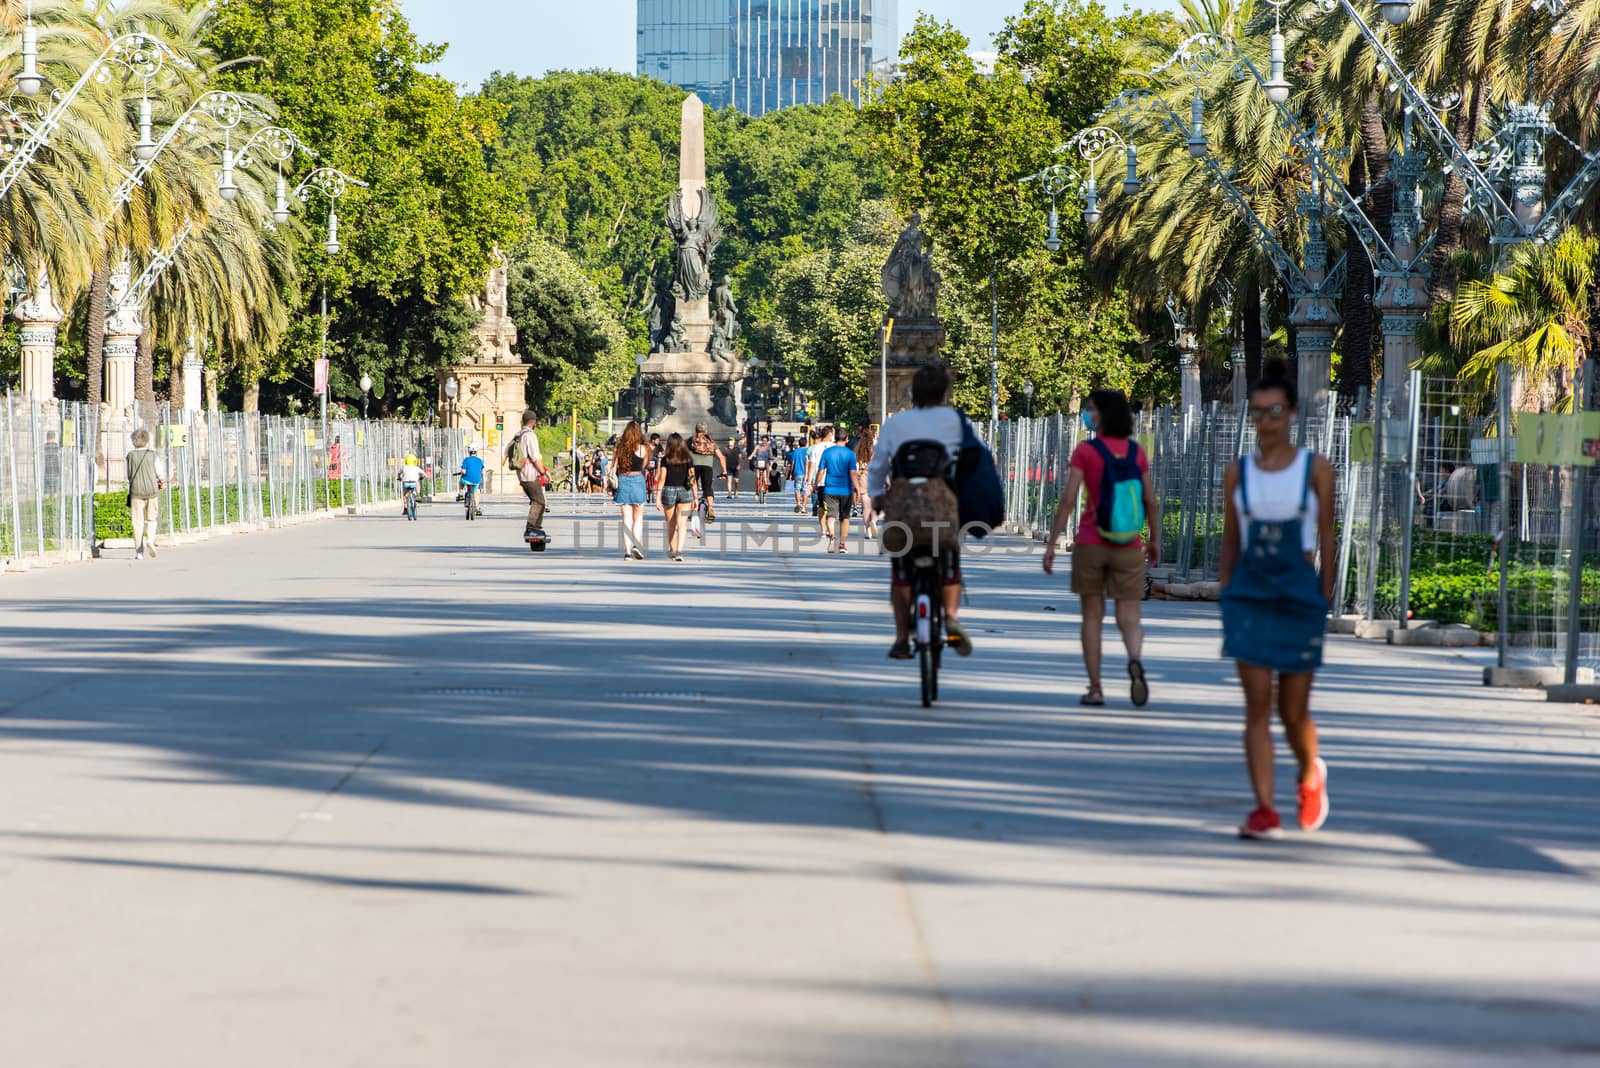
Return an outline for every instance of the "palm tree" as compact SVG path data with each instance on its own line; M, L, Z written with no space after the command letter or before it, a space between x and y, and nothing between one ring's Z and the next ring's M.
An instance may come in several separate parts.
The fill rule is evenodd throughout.
M1518 407L1547 407L1553 398L1555 410L1570 410L1580 364L1588 357L1593 340L1589 334L1590 305L1596 265L1600 258L1600 239L1570 229L1552 245L1523 244L1516 247L1504 269L1484 280L1464 282L1457 293L1451 316L1451 331L1457 343L1472 353L1461 368L1461 377L1486 386L1507 368L1515 375L1514 395Z

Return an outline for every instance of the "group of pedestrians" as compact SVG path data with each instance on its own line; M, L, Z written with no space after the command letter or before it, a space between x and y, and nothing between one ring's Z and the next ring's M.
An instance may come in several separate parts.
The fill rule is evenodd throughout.
M701 534L704 525L716 522L716 480L718 473L736 488L739 467L727 459L727 452L719 449L704 423L697 425L691 438L675 432L663 439L659 433L646 437L638 420L630 420L617 439L607 475L607 486L619 508L622 532L622 557L628 560L646 560L645 508L653 502L662 512L667 532L667 554L674 562L683 562L687 538Z
M1237 830L1246 838L1271 838L1281 834L1282 822L1276 808L1271 720L1275 709L1297 763L1298 823L1303 830L1320 829L1329 814L1328 773L1309 706L1314 674L1322 665L1324 636L1334 579L1334 474L1327 460L1293 444L1291 429L1297 409L1297 390L1283 361L1269 361L1261 378L1250 386L1248 413L1256 432L1257 450L1228 468L1224 478L1225 517L1219 579L1224 658L1234 659L1244 698L1244 749L1255 805ZM1044 572L1053 573L1058 543L1083 498L1072 545L1072 587L1082 604L1081 648L1089 684L1079 704L1104 706L1102 628L1108 599L1126 651L1131 703L1143 707L1151 694L1143 663L1144 635L1140 607L1146 588L1146 563L1159 561L1161 525L1146 455L1133 436L1133 416L1124 394L1102 389L1091 394L1081 417L1093 437L1076 446L1043 559Z
M1256 450L1227 469L1224 480L1225 515L1219 581L1224 657L1234 660L1243 695L1245 760L1256 803L1238 829L1245 838L1275 838L1283 826L1275 804L1272 716L1276 712L1297 762L1298 824L1307 831L1321 827L1329 812L1328 772L1309 707L1314 675L1322 663L1325 626L1334 577L1334 476L1328 461L1292 443L1297 390L1283 362L1272 360L1250 389L1248 414L1256 433ZM1051 575L1073 515L1071 587L1082 603L1080 643L1088 684L1078 703L1088 708L1105 706L1103 628L1108 602L1125 650L1130 702L1140 708L1150 700L1141 605L1148 592L1148 567L1160 559L1162 524L1147 454L1136 441L1134 415L1125 395L1116 389L1092 392L1080 415L1089 436L1075 448L1041 565ZM932 445L944 457L949 480L971 425L949 402L950 373L941 365L919 369L912 382L912 407L889 418L881 428L812 427L804 440L762 438L747 454L760 485L781 476L798 513L815 514L830 554L847 554L851 518L858 504L871 536L877 515L896 518L890 492L905 450ZM721 450L703 424L687 439L679 433L646 436L638 421L630 421L617 438L604 478L621 515L624 559L646 559L645 508L654 501L665 521L667 556L681 563L687 539L714 520L717 475L736 493L743 454L736 440ZM143 430L129 456L130 496L141 552L153 552L154 502L164 474ZM546 470L539 455L533 413L528 412L508 454L529 502L528 533L542 524ZM962 581L958 535L932 546L943 589L944 626L950 645L965 656L973 646L959 616ZM911 658L910 554L889 552L894 659Z

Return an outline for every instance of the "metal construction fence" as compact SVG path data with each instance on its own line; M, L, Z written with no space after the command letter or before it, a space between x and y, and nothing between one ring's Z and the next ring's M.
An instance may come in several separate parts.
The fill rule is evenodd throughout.
M1498 635L1500 664L1560 668L1571 682L1581 668L1600 670L1600 466L1526 459L1532 440L1517 446L1519 429L1531 438L1544 416L1512 414L1512 383L1504 375L1499 398L1486 398L1455 380L1413 376L1398 398L1381 387L1301 419L1296 436L1330 460L1336 475L1336 611L1369 620L1392 620L1401 628L1419 621L1465 625ZM1150 457L1152 483L1161 511L1161 562L1177 581L1200 583L1218 578L1225 511L1222 490L1225 469L1254 447L1254 432L1245 406L1214 403L1189 410L1163 408L1139 414L1137 432ZM1056 517L1074 449L1088 436L1077 417L1057 415L999 423L991 437L1007 495L1008 525L1019 534L1044 539Z
M154 409L148 422L111 421L99 426L99 411L77 403L39 401L31 396L6 393L0 419L0 560L90 557L105 541L133 536L126 496L126 459L135 429L147 429L167 475L159 501L158 536L222 528L274 526L319 511L362 506L399 497L398 468L409 452L432 465L425 491L442 492L466 446L467 432L415 423L337 419L324 426L317 418Z

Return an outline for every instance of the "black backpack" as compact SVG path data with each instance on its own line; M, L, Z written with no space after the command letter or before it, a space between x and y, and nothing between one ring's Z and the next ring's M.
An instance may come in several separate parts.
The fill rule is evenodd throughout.
M944 445L940 442L931 440L914 440L903 443L896 451L891 462L891 474L894 479L939 478L954 482L953 464Z

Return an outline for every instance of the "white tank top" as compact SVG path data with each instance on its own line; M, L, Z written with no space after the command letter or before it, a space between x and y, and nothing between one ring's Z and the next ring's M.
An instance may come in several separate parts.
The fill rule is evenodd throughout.
M1266 521L1280 521L1294 518L1299 514L1303 492L1306 510L1302 524L1302 547L1305 552L1316 552L1319 547L1319 501L1314 486L1305 494L1307 465L1312 462L1313 453L1308 449L1302 449L1294 462L1282 471L1270 472L1258 469L1255 454L1240 463L1241 480L1248 480L1248 494L1251 511L1250 518ZM1249 544L1249 520L1244 513L1244 494L1236 487L1233 503L1240 526L1242 547Z

